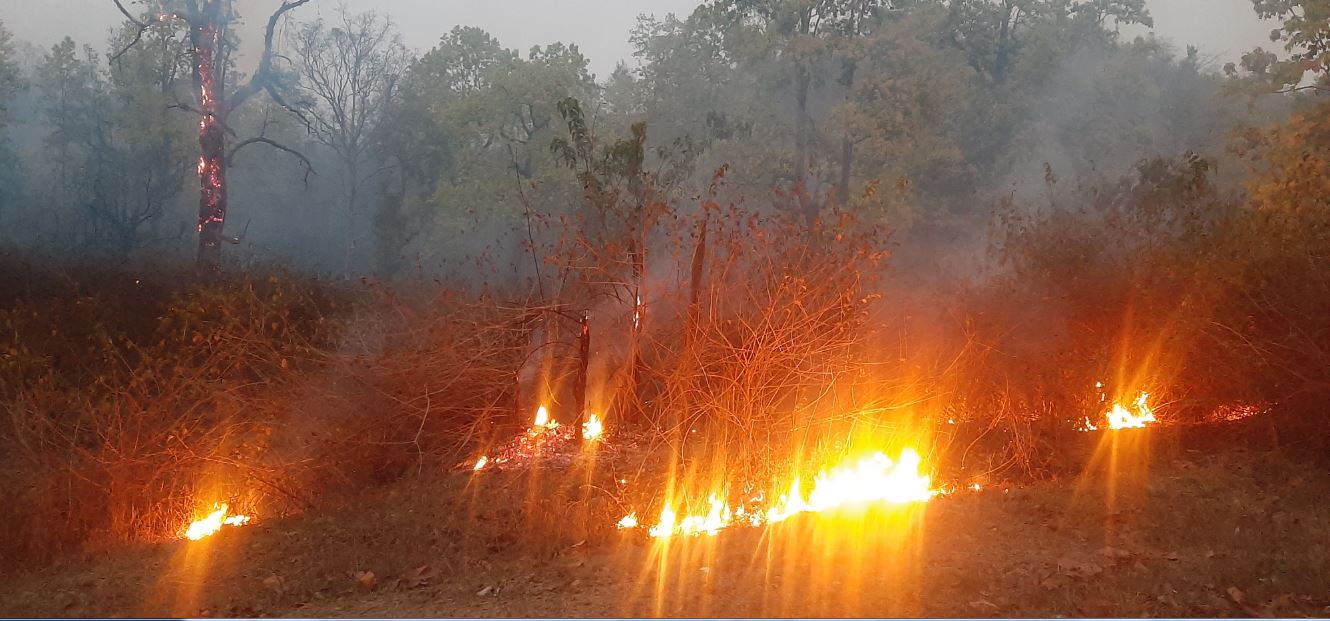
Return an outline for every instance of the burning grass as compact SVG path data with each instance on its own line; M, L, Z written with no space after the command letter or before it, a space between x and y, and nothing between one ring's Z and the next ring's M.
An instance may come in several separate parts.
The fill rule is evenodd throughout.
M1282 264L1264 250L1238 264L1215 258L1240 244L1237 230L1252 217L1206 189L1196 170L1157 163L1081 208L1036 215L1010 213L1003 245L1008 271L978 285L932 288L892 276L885 230L833 210L811 225L782 216L710 203L646 238L640 264L606 259L614 245L568 234L545 262L559 290L506 298L371 287L348 291L285 276L244 277L188 287L184 276L141 277L94 269L69 275L17 266L4 278L37 282L0 311L6 326L0 392L16 424L4 432L3 506L34 508L4 521L7 558L48 557L86 545L178 536L191 520L225 523L231 506L266 520L317 506L353 502L364 489L437 469L477 478L544 469L575 477L581 467L613 469L598 529L632 531L668 538L782 523L797 515L923 503L942 490L1021 476L1070 473L1083 465L1060 457L1092 436L1218 418L1238 421L1321 394L1314 289L1291 311L1285 295L1253 277L1257 266ZM1292 349L1284 329L1308 335L1309 343ZM1293 236L1281 219L1262 230ZM1265 383L1242 378L1253 367Z

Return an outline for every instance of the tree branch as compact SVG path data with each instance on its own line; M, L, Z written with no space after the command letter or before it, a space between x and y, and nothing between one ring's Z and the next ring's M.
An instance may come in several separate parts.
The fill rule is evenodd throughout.
M264 50L260 58L258 68L245 85L239 88L228 98L227 111L233 110L249 98L261 91L267 90L271 96L274 90L267 88L272 78L272 62L274 55L273 49L276 27L282 16L288 12L310 2L310 0L283 0L282 4L272 15L269 19L266 27L264 41Z
M1275 91L1279 94L1288 94L1308 90L1314 90L1320 92L1330 92L1330 88L1313 84L1291 87Z
M112 0L115 5L126 18L130 22L141 27L145 27L145 24L133 16L122 3L121 0Z
M163 13L153 16L147 21L141 21L133 17L122 4L120 0L112 0L132 24L139 27L130 42L110 57L110 62L117 62L122 56L139 43L147 30L153 26L176 19L186 19L185 15L175 12Z
M308 186L308 179L311 174L317 174L308 158L300 152L271 139L264 137L253 137L235 144L226 155L226 162L228 167L232 166L234 162L234 158L238 151L249 145L256 144L265 144L274 148L288 153L298 158L305 168L306 172L304 178L305 185Z

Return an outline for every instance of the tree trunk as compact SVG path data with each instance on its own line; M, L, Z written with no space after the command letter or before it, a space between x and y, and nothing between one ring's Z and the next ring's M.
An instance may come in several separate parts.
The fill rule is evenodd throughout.
M204 9L204 15L189 26L196 87L199 91L200 110L202 114L199 127L200 157L198 168L200 183L200 196L198 220L199 241L197 263L200 270L207 272L219 272L227 205L227 196L225 150L226 142L222 78L219 74L218 50L220 38L219 19L220 3L209 2Z
M347 233L344 263L344 277L349 278L356 245L356 209L358 200L359 180L358 166L353 160L347 167L348 177L346 181L348 185L347 196Z
M586 419L586 399L588 380L591 335L588 315L584 313L581 319L580 325L577 373L574 386L574 403L575 409L574 430L580 433L575 437L581 438L580 430Z
M848 204L850 197L850 188L853 159L853 149L854 145L851 137L849 123L847 119L842 141L840 181L838 189L838 202L843 206ZM850 60L845 60L843 67L842 81L846 89L845 100L847 107L847 112L852 99L857 62Z
M808 185L808 169L810 134L807 106L812 74L801 64L798 69L796 100L797 104L795 158L794 167L794 192L801 210L810 224L816 217L819 208L812 199Z

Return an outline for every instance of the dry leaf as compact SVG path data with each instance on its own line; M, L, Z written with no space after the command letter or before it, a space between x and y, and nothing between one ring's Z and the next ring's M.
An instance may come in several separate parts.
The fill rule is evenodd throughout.
M355 579L361 588L367 591L371 591L375 589L377 585L377 579L375 575L372 571L361 571L356 573Z
M276 574L272 574L262 581L263 585L268 589L280 595L285 591L285 587L284 580Z
M970 606L975 609L992 610L996 611L999 607L992 602L982 598L977 600L970 602Z
M406 582L409 586L414 588L428 585L429 581L439 575L438 569L428 565L422 565L411 571L406 578Z

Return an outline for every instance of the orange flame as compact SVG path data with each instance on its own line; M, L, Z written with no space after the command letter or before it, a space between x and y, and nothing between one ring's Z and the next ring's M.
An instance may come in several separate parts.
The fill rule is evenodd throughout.
M548 411L544 405L538 407L533 425L534 427L539 428L545 427L550 425L550 419ZM557 425L557 422L552 424Z
M592 441L598 440L603 436L604 430L604 425L600 418L595 414L588 414L587 418L582 427L582 436L585 440Z
M219 503L213 512L201 519L195 521L188 525L183 534L186 539L196 541L210 536L219 532L224 525L235 526L242 526L249 523L252 518L246 515L228 515L229 506L225 503Z
M1116 402L1107 414L1108 428L1113 429L1144 428L1147 424L1157 422L1152 410L1148 404L1149 394L1142 391L1133 404L1134 412Z
M669 502L665 504L655 525L647 531L651 537L665 539L675 535L713 535L736 522L755 526L778 523L798 514L827 512L857 504L907 504L927 501L939 493L931 486L931 477L924 472L922 459L915 449L904 449L896 461L879 451L835 467L825 469L815 477L811 492L805 497L798 477L791 485L789 491L779 497L775 504L764 510L747 513L742 505L734 510L722 500L727 494L712 494L708 499L706 512L680 516ZM619 528L634 528L637 524L636 513L631 513L619 521Z

